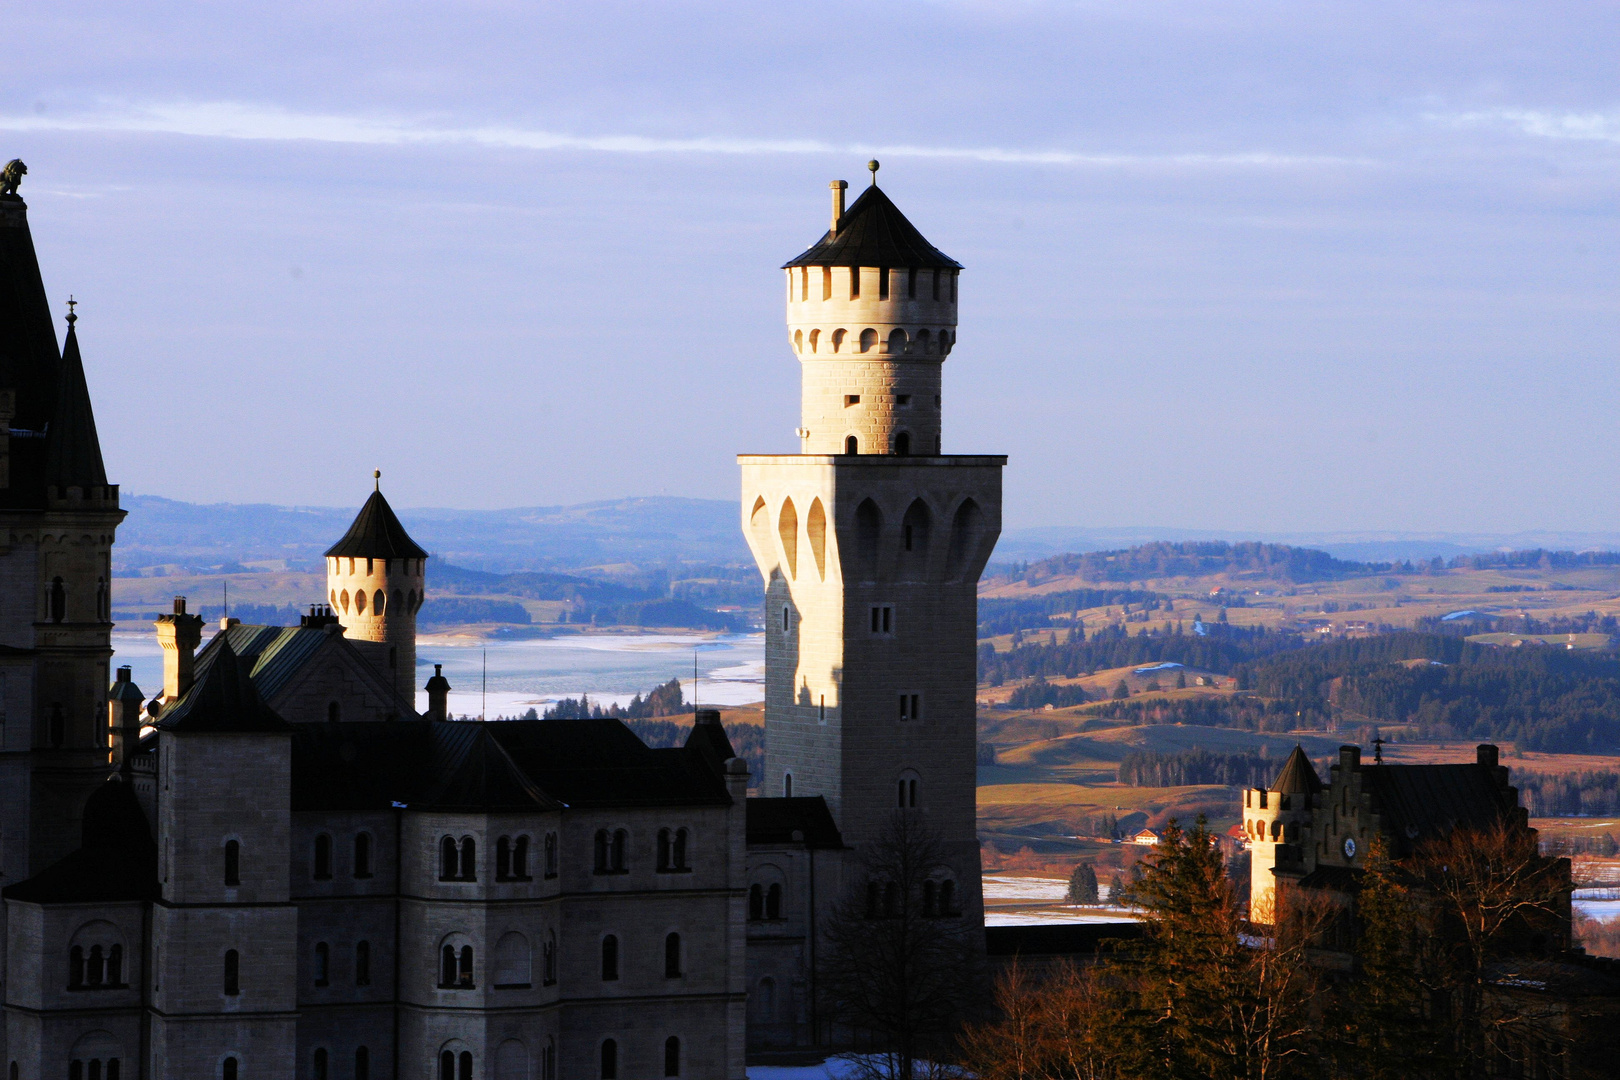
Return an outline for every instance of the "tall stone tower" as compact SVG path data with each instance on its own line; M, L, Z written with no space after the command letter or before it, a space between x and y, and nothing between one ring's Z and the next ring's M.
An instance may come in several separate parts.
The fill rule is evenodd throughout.
M999 534L1002 457L943 454L941 368L956 343L958 264L930 245L877 185L873 184L846 210L844 181L833 182L832 226L817 244L785 266L789 338L802 369L801 453L741 456L743 529L766 584L766 796L824 796L846 840L859 847L899 812L921 814L949 846L958 904L966 918L982 919L975 813L976 582Z
M111 650L111 546L123 516L117 486L107 482L72 310L60 351L22 199L14 193L0 195L0 886L23 879L78 847L84 804L109 771L109 743L105 709Z
M1251 857L1250 916L1257 923L1270 924L1274 913L1275 885L1274 869L1298 869L1311 842L1313 804L1324 786L1301 746L1296 746L1269 788L1252 788L1245 791L1243 828L1250 841Z
M380 472L373 474L378 484L343 538L326 551L330 603L351 640L386 645L386 650L366 650L394 685L404 711L415 712L416 614L424 600L426 552L410 538L380 491Z

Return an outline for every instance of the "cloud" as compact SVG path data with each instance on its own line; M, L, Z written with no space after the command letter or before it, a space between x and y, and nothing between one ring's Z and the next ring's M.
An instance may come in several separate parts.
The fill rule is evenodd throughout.
M868 155L907 158L950 159L997 164L1110 167L1133 166L1204 166L1279 167L1368 164L1366 160L1328 156L1279 154L1270 152L1133 154L974 147L942 147L911 144L835 143L813 139L759 139L717 136L673 138L613 134L579 135L502 125L442 126L428 121L296 112L275 107L232 102L213 102L114 107L77 115L32 115L0 116L0 130L150 133L239 140L309 141L362 145L397 146L455 144L538 151L580 151L623 154L770 155Z
M1526 135L1544 138L1587 141L1620 142L1620 112L1561 113L1543 110L1521 109L1503 109L1459 114L1428 114L1427 119L1462 127L1508 127Z

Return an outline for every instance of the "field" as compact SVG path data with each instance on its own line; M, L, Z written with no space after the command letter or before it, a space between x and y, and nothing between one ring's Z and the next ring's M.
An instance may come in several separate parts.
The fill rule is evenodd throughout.
M1198 749L1217 754L1259 755L1279 765L1297 741L1320 766L1336 756L1340 743L1357 741L1360 730L1267 733L1192 725L1127 726L1092 715L1098 705L1014 711L1006 703L1021 683L1010 681L1000 686L979 686L979 739L994 748L994 763L979 767L979 820L987 867L1066 876L1076 861L1096 861L1100 876L1140 856L1129 844L1105 844L1095 836L1105 824L1126 833L1176 817L1186 824L1202 812L1219 833L1240 819L1240 790L1225 786L1131 787L1117 781L1120 762L1132 750L1172 755ZM1528 613L1537 622L1596 613L1620 615L1620 566L1568 569L1448 569L1433 573L1367 574L1302 584L1250 572L1103 582L1070 575L1028 580L986 579L980 597L1012 601L1083 589L1150 591L1168 599L1170 610L1126 611L1119 605L1084 608L1020 625L1017 641L1062 640L1072 626L1092 632L1122 622L1127 631L1218 619L1223 606L1230 625L1293 629L1325 638L1363 635L1469 610L1500 618ZM1138 665L1048 681L1054 685L1080 685L1094 698L1111 696L1123 682L1132 702L1233 695L1235 686L1226 673L1184 668L1185 688L1176 687L1178 671L1138 672ZM1473 742L1419 742L1399 725L1380 724L1386 762L1472 762ZM1547 774L1620 769L1620 755L1522 753L1505 744L1502 764ZM1475 634L1470 640L1502 647L1603 648L1607 634ZM1549 841L1620 835L1620 821L1576 818L1533 821ZM1579 872L1593 883L1620 883L1620 860L1582 857ZM985 639L1000 653L1015 647L1015 634L1005 632Z

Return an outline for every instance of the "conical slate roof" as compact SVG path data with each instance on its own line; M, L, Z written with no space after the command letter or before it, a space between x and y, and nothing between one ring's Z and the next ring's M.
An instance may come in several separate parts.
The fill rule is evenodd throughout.
M324 553L328 557L356 557L390 559L399 558L427 558L429 554L410 538L380 491L376 490L368 499L345 535Z
M290 732L286 722L266 704L260 696L246 667L231 646L228 636L221 634L219 645L189 691L164 713L157 726L164 731L221 733L232 734Z
M816 245L786 264L785 268L804 266L842 266L960 269L960 264L932 246L906 218L880 188L874 185L867 188L840 217L836 232L829 230Z
M1301 746L1296 745L1269 790L1280 793L1290 794L1299 793L1314 794L1323 790L1323 785Z
M65 488L69 486L106 486L107 480L89 393L74 326L70 323L63 349L55 403L48 429L45 479L47 484Z
M15 413L9 422L13 432L9 445L9 483L0 492L0 508L44 508L46 446L43 434L53 415L61 356L27 218L27 206L19 196L0 197L0 388L15 390Z

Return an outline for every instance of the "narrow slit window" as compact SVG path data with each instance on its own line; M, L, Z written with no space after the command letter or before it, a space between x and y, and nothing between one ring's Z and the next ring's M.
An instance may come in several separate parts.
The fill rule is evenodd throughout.
M890 294L890 270L887 268L879 268L878 272L879 276L879 299L884 300L888 299Z
M844 398L844 403L845 407L849 407L860 404L861 396L857 394L847 394Z
M907 293L908 299L915 299L917 282L918 270L915 268L908 268L907 273Z

